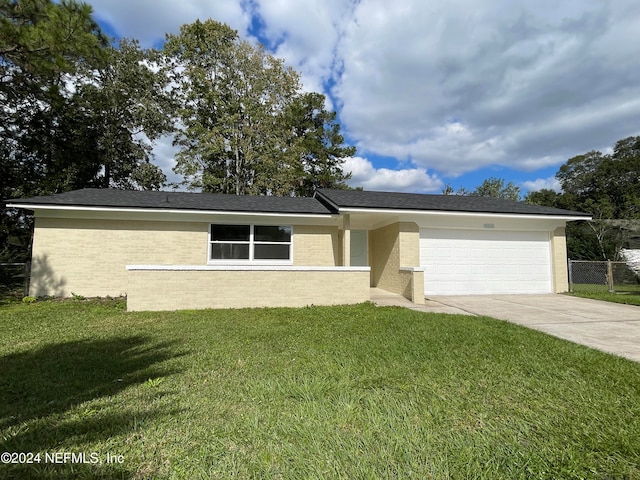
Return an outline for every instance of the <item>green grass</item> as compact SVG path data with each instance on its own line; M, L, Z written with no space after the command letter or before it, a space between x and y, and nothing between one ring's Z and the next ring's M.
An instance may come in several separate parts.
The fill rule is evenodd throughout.
M569 294L576 296L611 302L640 306L640 285L614 285L614 292L609 292L607 285L573 284L573 291Z
M343 307L201 311L170 313L126 313L122 301L71 301L4 305L0 310L0 452L97 452L103 464L0 465L0 478L208 478L361 479L388 478L442 479L479 478L619 478L640 478L640 365L491 318L427 314L399 308L362 305ZM105 464L106 454L123 455L123 464Z

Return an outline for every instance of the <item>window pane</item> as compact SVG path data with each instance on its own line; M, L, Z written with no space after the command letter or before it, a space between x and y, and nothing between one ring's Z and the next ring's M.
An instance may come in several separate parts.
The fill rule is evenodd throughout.
M212 243L211 246L211 259L230 260L249 260L249 244L216 243Z
M211 225L211 241L249 241L250 227L249 225Z
M291 226L254 226L254 240L258 242L264 241L269 242L291 242Z
M286 244L254 244L254 258L256 259L269 260L267 259L280 260L290 260L290 245Z

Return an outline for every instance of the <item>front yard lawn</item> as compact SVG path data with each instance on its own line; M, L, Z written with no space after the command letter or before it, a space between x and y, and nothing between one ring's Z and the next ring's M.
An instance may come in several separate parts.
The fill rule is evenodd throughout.
M40 463L0 465L1 478L345 478L413 478L417 479L476 478L640 478L640 364L490 318L427 314L394 307L357 306L143 313L125 313L122 300L49 302L0 306L0 452L40 453Z
M598 300L624 304L640 306L640 293L634 293L602 292L574 292L569 294L571 295Z
M615 292L609 292L606 285L573 284L573 292L569 293L571 295L605 301L640 306L640 285L615 285Z

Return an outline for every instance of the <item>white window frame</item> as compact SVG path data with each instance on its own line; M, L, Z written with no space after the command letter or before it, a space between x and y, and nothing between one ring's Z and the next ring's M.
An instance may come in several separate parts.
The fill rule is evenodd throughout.
M244 265L248 264L257 265L293 265L293 226L288 224L284 225L280 224L276 225L272 224L254 224L244 223L240 224L226 223L210 223L208 230L207 255L207 263L217 265L225 264L230 265ZM246 226L250 226L249 241L215 241L211 239L212 226L223 225ZM249 244L249 259L215 259L211 258L211 247L213 243L232 244ZM255 226L280 227L288 227L291 231L291 236L289 242L267 242L254 240ZM266 245L273 244L289 246L289 259L277 260L279 259L254 259L255 244L260 245Z

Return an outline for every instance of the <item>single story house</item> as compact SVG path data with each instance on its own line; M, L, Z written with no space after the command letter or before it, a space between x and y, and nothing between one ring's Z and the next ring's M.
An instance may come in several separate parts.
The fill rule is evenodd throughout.
M176 192L85 189L54 195L14 200L7 206L32 210L35 216L30 294L34 296L127 296L128 310L156 310L345 304L370 300L370 286L401 294L419 304L429 295L559 293L568 289L565 229L567 221L591 219L587 214L491 198L348 190L318 189L312 198L253 196Z

